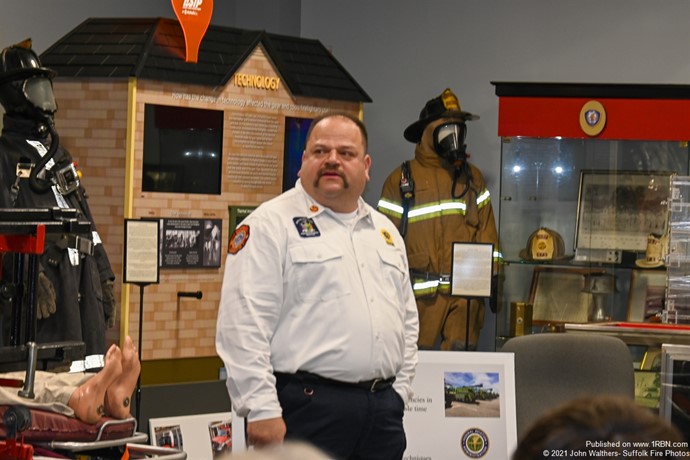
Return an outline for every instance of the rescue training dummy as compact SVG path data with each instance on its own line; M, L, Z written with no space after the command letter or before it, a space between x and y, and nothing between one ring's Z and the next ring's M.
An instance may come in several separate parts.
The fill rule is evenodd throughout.
M139 377L141 366L136 349L130 337L126 336L123 346L111 345L105 355L103 367L96 373L83 372L69 373L56 373L45 371L36 371L34 385L34 398L25 398L18 395L17 388L6 385L13 380L21 381L26 375L25 371L0 374L1 383L0 388L0 405L19 405L41 410L54 412L73 417L87 423L96 423L104 416L119 419L131 417L131 399Z
M77 210L80 220L88 220L92 225L92 238L68 234L46 235L45 252L40 256L38 279L36 283L37 321L36 343L69 341L85 342L87 355L101 355L106 352L105 331L115 323L115 302L113 294L114 273L105 250L96 231L79 174L70 154L61 146L54 124L54 115L57 109L52 86L53 71L42 66L28 39L20 44L7 47L0 53L0 103L5 111L0 139L0 208L68 208ZM3 276L10 276L13 268L10 257L3 257ZM9 305L3 305L2 313L7 324ZM2 344L8 344L6 335Z
M384 184L377 210L387 215L398 227L405 240L411 274L420 320L419 349L433 349L439 345L442 350L475 350L484 320L484 299L469 300L470 311L468 316L468 302L465 298L450 296L450 279L453 242L493 243L495 255L498 250L497 231L489 194L482 174L478 168L469 163L465 144L466 122L480 117L461 110L459 100L450 89L446 89L441 95L427 102L420 114L419 119L404 130L405 139L416 144L414 159L406 162L391 172ZM467 320L469 316L469 338L467 332Z

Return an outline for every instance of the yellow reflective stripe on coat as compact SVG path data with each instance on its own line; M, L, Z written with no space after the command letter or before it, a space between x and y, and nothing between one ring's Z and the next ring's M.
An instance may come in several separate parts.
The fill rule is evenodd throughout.
M381 198L377 205L378 210L382 213L388 215L399 218L401 218L404 209L400 203L392 202L385 199Z
M413 290L415 297L418 297L434 295L438 292L446 294L450 292L450 281L445 279L440 279L428 280L419 278L415 279L413 277Z
M465 200L447 200L427 203L415 206L408 210L407 217L410 222L416 222L445 215L459 214L463 216L466 212L467 206ZM401 203L381 198L377 205L379 211L383 213L401 219L404 209ZM490 194L488 189L484 189L477 197L477 206L481 209L490 203Z
M478 194L476 201L478 208L480 209L490 203L490 195L489 190L485 188L480 194Z

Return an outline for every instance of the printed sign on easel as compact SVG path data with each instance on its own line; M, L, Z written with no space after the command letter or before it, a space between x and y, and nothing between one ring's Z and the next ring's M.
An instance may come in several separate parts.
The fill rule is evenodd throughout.
M408 459L418 458L438 460L468 458L480 458L490 460L505 460L511 456L517 445L514 367L513 353L419 351L419 360L413 385L414 395L406 408L404 423L407 439L407 449L403 458ZM431 430L435 435L429 436Z

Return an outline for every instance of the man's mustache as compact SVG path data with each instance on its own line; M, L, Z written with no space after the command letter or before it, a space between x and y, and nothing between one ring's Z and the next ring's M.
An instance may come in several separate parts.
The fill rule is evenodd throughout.
M344 188L349 188L349 182L343 173L336 168L338 167L325 167L320 169L314 182L314 187L317 188L319 181L321 177L328 173L332 174L334 173L338 175L342 179L344 183Z

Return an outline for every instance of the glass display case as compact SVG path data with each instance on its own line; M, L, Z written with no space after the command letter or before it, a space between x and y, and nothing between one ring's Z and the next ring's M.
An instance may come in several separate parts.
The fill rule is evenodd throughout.
M662 321L667 277L666 267L670 222L669 206L673 177L689 175L690 85L639 85L494 82L499 100L499 134L501 138L501 174L499 211L499 245L504 258L497 295L497 349L517 331L530 332L561 331L568 325L657 323Z

